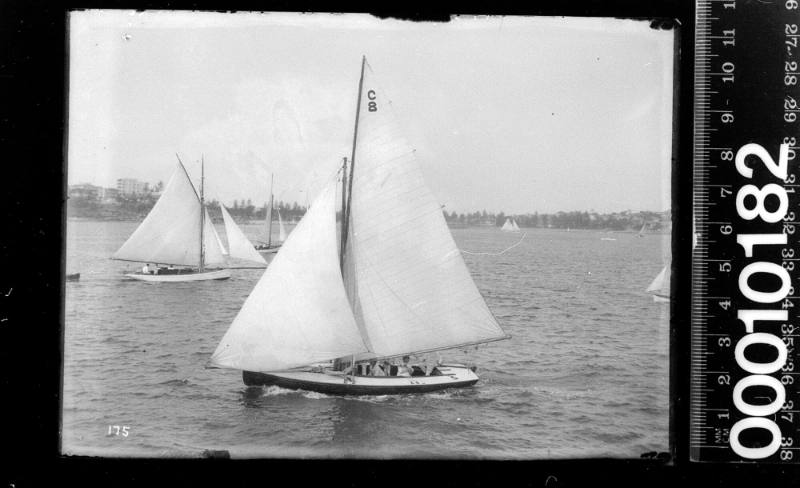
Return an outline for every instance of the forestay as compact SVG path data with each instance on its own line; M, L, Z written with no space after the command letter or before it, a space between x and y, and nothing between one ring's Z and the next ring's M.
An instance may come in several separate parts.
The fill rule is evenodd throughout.
M337 251L335 212L335 187L332 183L322 192L276 255L248 298L211 358L212 365L257 372L282 370L328 360L338 357L367 351L355 322L344 290Z
M400 133L388 99L374 80L371 68L365 64L354 164L349 227L344 266L345 284L360 331L368 348L377 356L390 356L445 348L500 339L507 337L494 318L477 289L445 223L440 206L426 186L412 149Z
M201 204L196 192L184 168L179 164L166 186L161 196L145 219L112 258L133 261L191 266L198 266L200 259L200 228ZM222 249L213 232L204 232L205 260L206 265L224 264L225 260ZM204 216L204 226L210 230L214 227L207 213Z
M228 242L229 253L230 257L266 264L266 260L258 253L227 211L224 205L220 204L220 208L222 213Z

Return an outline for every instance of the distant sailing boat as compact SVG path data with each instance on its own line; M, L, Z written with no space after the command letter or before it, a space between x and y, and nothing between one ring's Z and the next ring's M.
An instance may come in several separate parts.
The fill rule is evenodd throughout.
M274 207L274 196L273 192L274 178L273 174L271 178L269 207L267 207L266 224L266 243L256 246L255 248L259 253L266 254L271 254L276 253L281 246L283 241L285 240L285 231L283 228L282 223L280 223L280 232L281 230L280 243L272 243L272 218ZM280 220L280 215L278 210L278 215Z
M178 165L159 199L144 220L111 259L147 263L141 271L126 273L126 277L149 282L178 282L224 279L230 278L230 270L223 267L226 263L223 247L206 208L203 195L203 183L204 177L201 172L201 183L199 196L196 191L182 163L178 157ZM155 263L155 267L150 269L150 263Z
M637 237L644 237L644 232L646 228L646 222L643 222L643 223L642 227L637 235Z
M652 294L654 302L670 302L670 264L669 260L667 263L647 288L646 291Z
M501 228L501 231L510 232L520 232L520 230L517 224L513 218L507 218L504 224Z
M349 177L345 161L342 173L342 232L337 240L336 209L336 180L331 180L314 201L256 285L211 357L210 366L242 370L245 385L269 385L337 394L388 394L420 392L472 385L479 380L473 369L457 364L439 364L429 371L386 364L389 358L474 345L508 338L483 300L448 229L438 203L426 187L412 148L400 134L388 99L372 78L372 70L363 58ZM385 368L364 362L381 359Z
M222 213L228 242L229 251L222 251L230 257L266 265L267 261L262 256L254 247L229 214L224 205L220 204L220 208Z

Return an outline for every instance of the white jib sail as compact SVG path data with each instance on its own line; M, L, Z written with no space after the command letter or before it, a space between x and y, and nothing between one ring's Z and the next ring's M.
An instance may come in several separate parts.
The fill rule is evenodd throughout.
M365 68L354 164L349 226L345 263L345 283L360 330L368 348L377 356L387 356L438 349L504 338L505 334L494 318L476 287L444 220L440 206L426 186L412 149L401 135L391 110L389 99L375 82L368 63Z
M215 227L212 225L213 232L216 239L221 250L223 255L227 256L228 252L225 247ZM208 215L208 211L206 208L206 212ZM210 215L209 216L209 220L211 220ZM220 207L222 206L221 204Z
M520 231L520 230L515 220L512 219L512 230L516 232Z
M179 164L165 188L164 192L144 220L112 258L132 261L189 266L198 266L200 258L200 225L201 207L199 199L184 169ZM221 247L214 237L212 232L205 232L205 251L207 264L216 264L225 262ZM206 213L204 225L207 227L211 225L210 219Z
M279 209L277 212L279 227L279 242L283 242L287 239L287 234L283 223L280 214Z
M204 235L205 251L204 262L206 266L218 266L227 264L226 253L219 236L214 226L208 210L205 208Z
M254 247L235 222L226 209L224 205L220 204L228 241L229 253L231 257L259 263L263 264L267 264L266 260L256 251Z
M366 351L346 296L339 265L335 215L335 187L332 183L320 195L278 252L246 301L211 358L212 363L218 366L257 372L266 372L293 368Z
M502 231L513 231L514 229L510 218L507 218L504 224L501 228Z

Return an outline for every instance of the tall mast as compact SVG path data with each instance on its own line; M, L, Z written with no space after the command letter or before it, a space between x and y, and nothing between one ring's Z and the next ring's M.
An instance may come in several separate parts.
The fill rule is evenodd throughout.
M343 157L342 174L342 211L341 216L342 222L341 231L340 262L340 268L343 268L344 262L344 254L345 250L346 234L344 230L345 226L344 225L346 214L347 193L346 189L347 181L347 158Z
M201 173L200 196L201 209L200 216L200 252L199 271L203 272L205 263L204 234L205 207L204 206L204 159L201 155Z
M274 180L274 172L271 176L270 197L269 211L268 215L267 234L268 239L267 248L271 248L271 239L272 217L274 208L274 198L273 194Z
M350 209L352 194L352 188L354 172L356 145L357 141L358 127L362 94L366 57L362 55L362 63L359 84L357 104L355 122L352 151L350 161L350 172L348 184L346 214L342 216L343 220L342 235L342 263L344 256L344 250L349 229L350 213Z

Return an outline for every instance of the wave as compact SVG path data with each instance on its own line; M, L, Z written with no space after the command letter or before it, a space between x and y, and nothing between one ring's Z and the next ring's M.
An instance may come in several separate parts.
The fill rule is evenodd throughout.
M196 384L187 379L174 379L166 381L156 384L162 386L196 386Z

